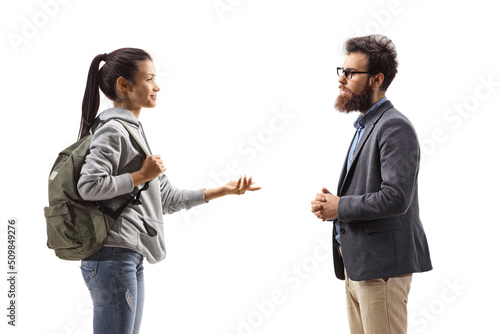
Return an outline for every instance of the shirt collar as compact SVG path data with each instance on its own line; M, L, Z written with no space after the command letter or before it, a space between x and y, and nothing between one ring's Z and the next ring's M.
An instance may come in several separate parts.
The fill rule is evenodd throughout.
M387 100L387 98L383 97L371 106L369 110L366 112L364 116L360 113L353 125L357 130L361 129L365 129L364 128L366 124L370 119L373 113L370 113L374 110Z

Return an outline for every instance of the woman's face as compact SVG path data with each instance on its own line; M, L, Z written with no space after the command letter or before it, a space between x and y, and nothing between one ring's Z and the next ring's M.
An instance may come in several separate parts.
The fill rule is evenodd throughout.
M129 110L144 108L152 108L156 106L157 93L160 89L155 81L156 73L153 61L147 60L141 63L138 71L135 76L135 83L127 87Z

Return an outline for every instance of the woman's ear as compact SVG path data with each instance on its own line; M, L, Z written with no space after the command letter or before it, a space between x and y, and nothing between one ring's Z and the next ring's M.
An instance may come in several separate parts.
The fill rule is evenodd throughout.
M118 98L118 100L122 100L126 99L127 93L127 92L131 90L132 86L126 79L120 76L117 80L116 85L116 91Z
M117 91L127 91L128 89L127 90L128 83L126 79L120 76L117 80L117 82L116 87Z

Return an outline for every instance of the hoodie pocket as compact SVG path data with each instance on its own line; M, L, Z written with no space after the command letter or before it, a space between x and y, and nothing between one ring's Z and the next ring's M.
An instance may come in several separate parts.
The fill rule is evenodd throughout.
M145 219L141 217L141 221L143 225L142 231L138 233L138 249L143 251L141 253L150 255L147 257L155 260L149 260L149 262L154 263L164 258L165 254L165 250L163 230L163 223Z
M157 230L152 224L158 225L159 224L154 222L148 223L149 222L144 219L141 219L142 222L146 233L140 233L142 234L149 237L155 237L158 235L158 231Z
M144 231L146 232L139 232L139 239L145 238L144 239L154 238L158 237L158 230L159 228L163 228L162 224L151 220L147 220L143 218L141 218L142 225L144 226Z

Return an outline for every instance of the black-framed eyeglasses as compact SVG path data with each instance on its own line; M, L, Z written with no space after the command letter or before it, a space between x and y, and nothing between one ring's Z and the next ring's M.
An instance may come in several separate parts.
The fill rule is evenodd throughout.
M372 72L362 71L358 71L350 69L344 69L341 67L337 67L337 73L339 77L341 77L343 73L347 79L352 79L353 74L363 74L370 73Z

